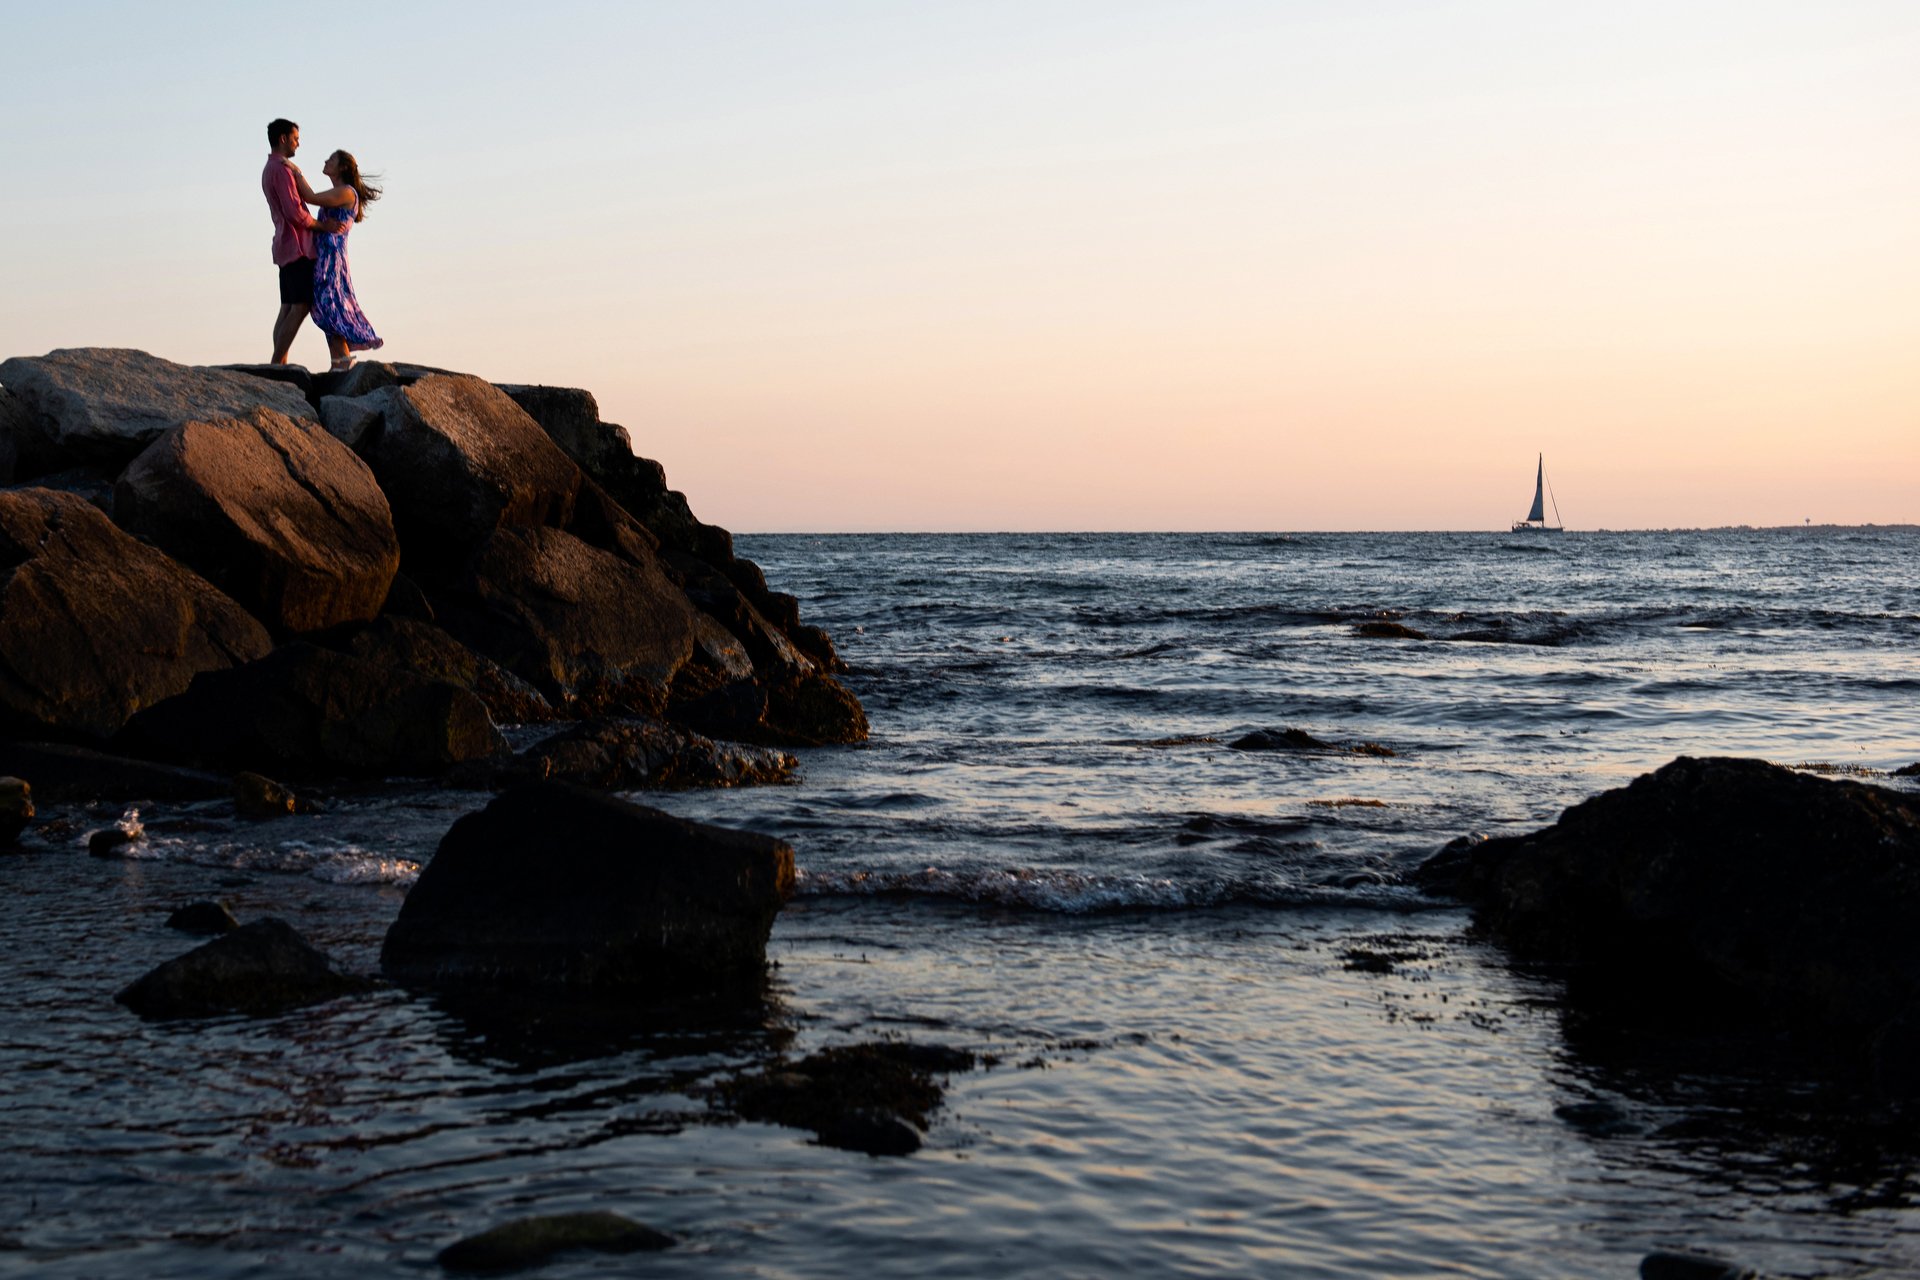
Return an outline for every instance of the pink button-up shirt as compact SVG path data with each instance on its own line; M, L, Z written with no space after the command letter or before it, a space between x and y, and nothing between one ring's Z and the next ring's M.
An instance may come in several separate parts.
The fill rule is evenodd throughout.
M311 229L314 221L299 198L294 176L286 161L271 153L262 174L262 186L274 223L272 255L275 264L280 267L315 255Z

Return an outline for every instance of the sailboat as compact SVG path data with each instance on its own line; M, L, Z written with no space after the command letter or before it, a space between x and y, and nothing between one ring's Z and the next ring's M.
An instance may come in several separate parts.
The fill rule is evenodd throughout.
M1544 480L1544 457L1542 453L1537 464L1536 487L1529 513L1524 520L1513 522L1512 532L1564 532L1564 527L1561 523L1547 524L1544 516L1543 497L1551 496ZM1556 500L1553 504L1555 521L1560 521Z

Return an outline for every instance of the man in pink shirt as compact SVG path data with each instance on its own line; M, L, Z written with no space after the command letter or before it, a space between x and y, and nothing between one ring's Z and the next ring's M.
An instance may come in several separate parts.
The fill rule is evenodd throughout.
M274 225L272 257L279 270L281 307L273 329L273 364L285 364L295 336L312 308L315 260L313 234L337 234L311 216L299 198L292 158L299 146L299 126L281 117L267 125L271 151L262 175L262 185Z

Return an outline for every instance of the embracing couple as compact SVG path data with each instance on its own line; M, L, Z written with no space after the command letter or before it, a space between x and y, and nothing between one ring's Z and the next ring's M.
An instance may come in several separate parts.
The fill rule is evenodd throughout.
M271 150L261 180L274 225L273 259L279 270L281 307L273 331L273 364L284 364L303 320L310 314L326 336L335 373L353 366L353 352L376 349L384 345L357 304L348 267L346 245L348 229L366 217L365 205L379 198L380 190L363 180L354 157L343 150L332 152L322 170L333 186L315 193L292 160L300 144L299 127L288 119L275 119L267 127ZM307 204L322 210L318 220L307 213Z

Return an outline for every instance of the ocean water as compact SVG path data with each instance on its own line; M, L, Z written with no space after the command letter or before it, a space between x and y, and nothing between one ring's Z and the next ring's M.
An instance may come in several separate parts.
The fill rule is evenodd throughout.
M407 885L450 822L486 797L399 785L338 798L326 814L239 825L218 805L140 805L146 837L123 863L86 858L84 834L129 813L48 808L24 855L0 859L7 910L0 1010L0 1272L55 1276L435 1275L434 1252L457 1237L526 1213L610 1208L682 1236L675 1251L642 1257L564 1256L541 1275L765 1276L938 1275L1630 1276L1651 1249L1705 1250L1778 1275L1920 1275L1920 1139L1871 1104L1814 1084L1762 1045L1680 1048L1609 1041L1564 1014L1554 974L1522 970L1468 934L1466 914L1407 889L1403 874L1452 838L1544 826L1565 806L1682 754L1745 754L1913 789L1889 771L1920 759L1920 532L1901 528L1614 534L755 536L737 542L838 641L875 728L867 746L805 752L795 786L640 796L676 813L778 833L798 850L801 892L775 925L768 1004L740 1018L596 1028L541 1027L391 989L270 1019L143 1025L111 1002L117 988L192 943L160 924L184 900L223 895L243 918L280 914L351 967L369 970ZM702 1087L765 1058L882 1034L966 1046L993 1063L954 1078L922 1152L881 1160L812 1145L804 1132L715 1121ZM1256 729L1300 729L1342 750L1253 752L1229 745ZM1366 638L1356 627L1384 620L1428 638Z

